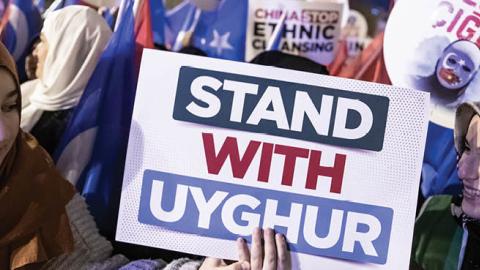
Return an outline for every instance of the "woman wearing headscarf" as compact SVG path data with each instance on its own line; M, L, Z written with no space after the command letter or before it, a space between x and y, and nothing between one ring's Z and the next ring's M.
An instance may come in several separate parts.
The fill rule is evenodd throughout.
M455 125L455 147L458 153L458 175L463 184L463 192L457 196L443 195L433 196L426 201L415 224L411 269L418 269L467 270L480 269L480 102L467 102L457 107Z
M4 46L0 44L0 269L81 269L85 266L105 261L110 256L112 249L111 244L98 234L95 223L88 211L85 202L75 191L74 187L60 176L56 170L50 157L32 136L23 132L19 127L20 120L21 102L20 88L14 62ZM121 265L127 262L126 258L117 256L104 263Z
M34 55L38 60L36 74L38 79L22 84L22 96L24 103L22 107L22 115L21 128L34 135L41 145L51 154L54 150L69 120L74 108L77 104L95 68L101 54L108 42L112 34L110 28L102 17L92 9L84 6L70 6L49 14L45 20L40 37L40 43L35 47Z

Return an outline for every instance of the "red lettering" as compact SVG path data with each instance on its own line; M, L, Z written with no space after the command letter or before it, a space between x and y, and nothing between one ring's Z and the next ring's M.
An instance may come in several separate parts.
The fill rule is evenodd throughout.
M269 18L273 19L277 19L281 16L282 12L282 10L265 10L264 13L265 11L264 19L269 19Z
M346 155L340 154L336 154L334 163L333 167L326 167L320 165L321 155L321 151L311 150L308 169L307 179L306 184L306 188L315 190L317 186L318 176L327 176L332 178L330 189L330 192L335 193L341 193L344 172L346 159Z
M321 151L289 146L256 141L250 141L247 146L243 156L240 156L237 140L235 137L226 137L217 154L212 133L202 133L206 161L207 165L208 173L218 175L228 157L232 170L232 175L236 178L244 178L244 177L260 147L262 145L259 164L257 181L262 182L269 182L273 154L284 155L284 160L281 184L285 186L292 186L294 178L296 166L296 162L298 158L309 158L307 175L306 177L305 188L315 190L317 187L318 176L326 176L331 178L330 192L335 193L341 193L346 160L346 155L336 153L333 167L328 167L320 165L322 153Z
M446 6L448 10L449 13L453 13L454 12L454 8L452 4L448 2L444 1L439 4L439 7ZM444 26L447 22L448 21L442 20L438 20L433 26L434 28L439 27L440 27Z
M463 2L471 6L475 6L474 7L476 6L476 2L471 0L464 0Z
M471 40L476 32L476 30L480 25L480 18L478 18L479 14L475 12L474 11L474 15L471 15L467 16L459 28L457 32L457 37L460 39L464 39ZM468 27L466 26L472 21L476 28Z
M280 154L285 156L284 163L283 173L282 178L282 185L292 186L293 178L295 169L296 159L299 158L308 158L309 150L301 148L289 146L281 145L275 145L275 153Z
M447 32L452 32L453 29L459 20L460 18L463 14L463 10L461 9L460 9L455 16L448 28L447 27Z
M297 21L299 20L299 16L296 11L292 11L289 15L290 15L288 19L286 19L290 21L291 20Z
M232 173L235 178L243 178L253 159L261 143L257 141L250 141L244 154L241 158L239 152L236 138L232 137L227 137L223 143L217 156L216 154L214 142L212 133L202 133L204 148L208 171L211 174L218 175L228 156L229 157L232 169Z
M258 181L263 182L268 182L269 180L270 171L273 152L273 146L275 145L268 143L263 143L261 157L260 161L258 177Z
M264 17L265 16L264 14L264 10L262 9L259 9L255 10L255 18L259 18L260 19Z

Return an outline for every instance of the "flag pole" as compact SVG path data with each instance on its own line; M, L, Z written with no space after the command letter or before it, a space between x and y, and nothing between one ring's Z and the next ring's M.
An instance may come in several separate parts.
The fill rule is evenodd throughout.
M285 25L287 11L286 9L282 9L282 14L275 28L273 33L268 42L266 49L266 51L278 50L280 49L279 47L280 41L282 37L283 29L284 23Z
M116 22L115 20L114 32L117 31L117 30L119 26L123 16L122 15L124 11L126 5L126 1L131 1L129 0L121 0L119 8L117 15Z
M188 15L182 27L182 28L177 35L172 51L179 51L184 47L190 45L193 34L199 22L202 11L199 7L195 6Z
M115 32L118 28L122 19L122 15L124 10L126 6L126 1L132 1L130 0L122 0L120 4L119 10L118 13L117 18L114 29ZM143 0L134 0L133 9L134 18L136 18L140 9L141 5L143 2ZM149 0L145 0L147 1Z
M137 18L138 13L141 9L143 2L144 1L150 1L148 0L134 0L133 10L134 18Z
M4 34L3 31L7 24L8 24L10 13L10 8L11 2L10 0L4 10L4 14L2 16L0 23L0 38Z

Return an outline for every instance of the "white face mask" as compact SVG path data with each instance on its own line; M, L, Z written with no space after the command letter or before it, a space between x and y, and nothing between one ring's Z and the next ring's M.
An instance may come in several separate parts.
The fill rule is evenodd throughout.
M456 90L467 86L476 74L480 63L480 51L476 45L470 41L460 40L451 44L445 49L436 66L436 72L437 78L440 84L447 89Z
M19 131L19 110L18 112L19 105L17 104L18 98L18 91L14 80L11 74L5 68L0 68L0 164L3 162L7 154L13 145L16 139L16 137Z

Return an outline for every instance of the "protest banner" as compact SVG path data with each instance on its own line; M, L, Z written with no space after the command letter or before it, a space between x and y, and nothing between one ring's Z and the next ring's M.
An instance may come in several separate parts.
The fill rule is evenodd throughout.
M116 240L226 259L237 259L235 241L240 235L248 240L254 227L270 227L286 235L296 269L408 269L420 174L428 117L428 93L389 86L271 67L158 51L144 50L129 140Z
M281 39L276 49L286 53L304 56L321 64L327 65L334 60L337 42L340 35L344 4L332 1L312 2L289 0L249 0L249 12L247 24L247 28L245 52L245 57L247 61L251 60L258 54L268 48L268 44L275 32L280 34Z
M479 2L470 0L434 0L430 1L399 1L395 6L389 18L385 32L384 47L385 62L390 79L394 85L431 92L431 121L438 125L448 128L453 128L456 107L463 102L480 100L480 80L478 74L480 63L480 51L478 47L480 43L480 21Z

